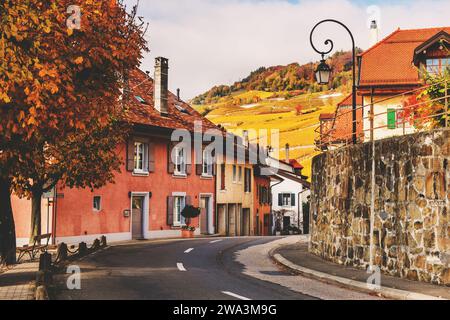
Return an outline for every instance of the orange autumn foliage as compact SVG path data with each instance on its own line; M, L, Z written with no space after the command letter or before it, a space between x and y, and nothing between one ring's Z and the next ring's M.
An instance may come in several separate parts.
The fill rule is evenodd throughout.
M146 26L136 22L136 10L128 14L120 1L72 0L47 1L35 0L22 1L3 0L0 5L0 112L0 174L12 180L14 191L20 195L33 197L49 189L58 182L73 187L97 188L113 179L113 170L117 170L121 161L115 153L115 147L121 140L126 129L127 114L121 98L126 97L127 73L139 66L143 51L147 50L144 34ZM82 12L80 29L68 29L67 21L71 14L67 12L67 7L78 4Z

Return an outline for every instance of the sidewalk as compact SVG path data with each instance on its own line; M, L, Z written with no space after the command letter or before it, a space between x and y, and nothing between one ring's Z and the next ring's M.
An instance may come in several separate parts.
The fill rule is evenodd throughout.
M36 273L39 267L39 262L26 262L18 265L0 274L0 300L34 300L35 298L34 287L33 282L36 278Z
M290 269L303 275L315 278L326 282L367 292L376 292L388 298L395 299L427 300L437 298L450 299L450 288L443 286L439 286L421 282L417 282L381 274L381 289L373 289L368 287L366 282L369 276L366 271L354 268L342 266L331 262L326 261L308 252L308 243L304 242L294 244L285 246L280 246L271 252L271 256L279 263Z

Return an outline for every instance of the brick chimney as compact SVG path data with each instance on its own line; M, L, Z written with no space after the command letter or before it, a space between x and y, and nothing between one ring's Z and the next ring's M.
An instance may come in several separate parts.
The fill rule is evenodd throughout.
M168 72L169 68L168 63L169 63L167 58L159 57L155 59L154 89L154 101L155 109L162 114L169 114L168 107Z
M370 30L370 41L369 45L372 46L373 46L379 42L379 30L378 25L376 20L372 20Z

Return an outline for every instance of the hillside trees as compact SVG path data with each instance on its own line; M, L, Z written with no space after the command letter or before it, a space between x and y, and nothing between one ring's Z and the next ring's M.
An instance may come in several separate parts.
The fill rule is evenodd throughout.
M10 190L33 199L32 221L33 227L32 236L40 232L40 195L57 183L71 187L98 187L112 179L112 171L118 168L119 159L115 152L115 146L120 140L118 129L126 123L127 114L120 98L126 98L127 74L139 65L142 51L147 49L144 37L145 25L136 21L136 7L130 15L126 13L124 5L119 1L85 1L63 0L56 2L45 2L38 0L19 1L7 0L0 3L0 52L2 64L0 70L0 228L0 254L11 264L15 258L15 246L14 225L10 208ZM66 23L68 18L67 7L79 4L82 13L80 29L68 29Z
M328 88L317 85L314 76L315 63L310 63L302 65L295 63L285 66L276 66L267 68L261 67L251 73L241 81L236 82L231 86L216 86L207 92L193 99L192 103L198 105L216 103L220 98L239 91L249 91L254 90L275 92L284 91L288 91L303 90L315 92L321 91L325 89L335 89L340 87L349 85L351 81L352 56L351 52L343 51L338 51L327 60L333 69L333 81ZM362 52L358 48L357 53Z

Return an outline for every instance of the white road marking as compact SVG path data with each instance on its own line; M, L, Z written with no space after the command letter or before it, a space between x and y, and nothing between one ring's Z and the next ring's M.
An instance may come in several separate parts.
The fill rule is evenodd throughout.
M187 271L184 266L183 263L177 263L177 268L180 269L178 270L183 272Z
M250 301L251 299L235 294L231 292L226 291L222 291L223 294L228 295L235 298L242 300Z
M193 251L194 249L195 248L190 248L185 251L183 252L185 253L189 253Z
M224 240L219 239L221 240L215 240L210 242L211 244L223 241Z

